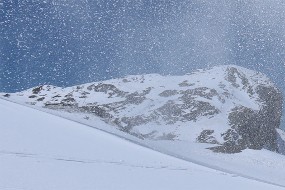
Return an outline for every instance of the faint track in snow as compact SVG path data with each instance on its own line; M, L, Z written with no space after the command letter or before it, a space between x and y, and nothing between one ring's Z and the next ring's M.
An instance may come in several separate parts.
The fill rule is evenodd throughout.
M194 169L175 167L164 165L159 166L155 165L148 165L132 164L128 163L123 160L116 161L114 160L108 160L110 161L105 160L101 160L97 159L97 160L69 157L59 156L48 156L37 154L28 153L22 152L16 152L12 151L0 150L0 156L6 155L7 156L12 156L26 158L35 159L39 159L56 161L69 162L85 164L106 164L117 165L126 167L130 167L146 169L157 169L176 170L181 170L183 171L192 170Z

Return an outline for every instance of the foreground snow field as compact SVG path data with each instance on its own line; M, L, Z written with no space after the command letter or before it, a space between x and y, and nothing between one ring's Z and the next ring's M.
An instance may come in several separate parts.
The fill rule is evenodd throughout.
M61 118L26 107L2 100L0 100L0 189L43 190L47 189L52 190L93 189L230 189L252 189L265 190L285 189L285 188L249 179L212 169L166 155L140 146L101 131Z

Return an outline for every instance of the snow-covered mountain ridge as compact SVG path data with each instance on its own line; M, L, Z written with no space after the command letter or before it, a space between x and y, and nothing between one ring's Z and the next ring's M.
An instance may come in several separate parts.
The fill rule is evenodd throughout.
M155 74L131 76L123 78L104 81L63 88L47 85L32 88L22 92L1 95L18 102L24 102L34 106L76 113L80 113L82 117L87 120L93 117L99 117L107 123L119 130L142 139L155 140L169 140L208 143L217 144L211 150L222 152L238 152L246 148L259 149L265 148L275 151L280 151L280 132L279 128L282 109L282 95L273 83L263 74L240 67L233 66L220 66L205 70L199 70L193 73L182 76L163 76Z

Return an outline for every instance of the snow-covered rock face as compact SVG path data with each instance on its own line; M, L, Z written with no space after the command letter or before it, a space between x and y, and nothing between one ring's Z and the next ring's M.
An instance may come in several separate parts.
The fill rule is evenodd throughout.
M130 76L123 78L65 88L61 88L49 85L41 86L17 93L2 95L17 101L25 102L35 106L77 113L85 113L84 118L97 117L125 132L142 139L194 141L204 143L218 144L212 150L220 152L238 152L243 149L248 148L257 149L266 148L271 150L278 151L276 130L280 124L282 101L282 96L280 92L268 78L262 74L237 66L221 66L206 70L199 70L194 73L182 76L164 76L153 74L148 75Z

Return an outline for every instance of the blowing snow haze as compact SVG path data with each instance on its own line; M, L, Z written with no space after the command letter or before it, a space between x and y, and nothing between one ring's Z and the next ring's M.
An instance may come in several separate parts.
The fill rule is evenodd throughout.
M0 0L0 185L0 189L66 189L70 190L85 189L206 189L239 189L277 190L285 188L285 109L284 105L285 85L285 0Z
M260 71L268 75L281 89L285 89L284 80L285 36L285 2L281 0L263 1L252 0L220 1L183 0L173 1L158 1L144 0L134 1L100 0L94 1L86 0L82 1L72 0L20 0L0 0L0 64L0 91L14 92L41 84L51 84L61 86L66 86L124 76L130 74L156 73L165 74L183 74L188 73L195 69L227 64L233 64Z

